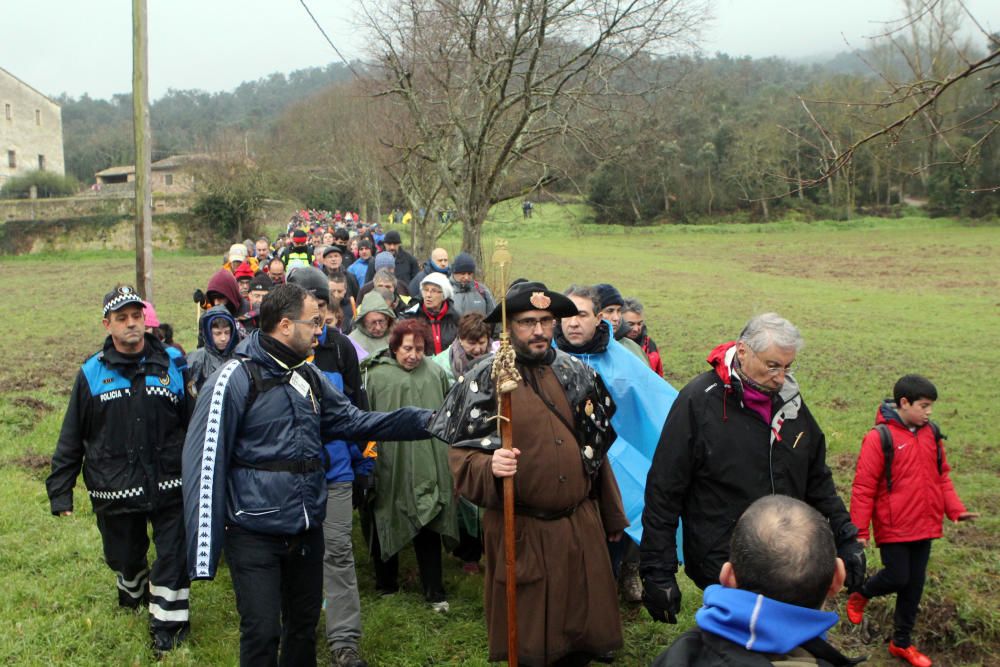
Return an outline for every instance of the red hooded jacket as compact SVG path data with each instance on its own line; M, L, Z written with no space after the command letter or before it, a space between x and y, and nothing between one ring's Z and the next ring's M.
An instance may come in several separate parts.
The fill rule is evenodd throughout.
M878 430L872 429L863 439L852 487L850 513L860 539L869 539L869 525L873 523L876 545L941 538L942 522L945 515L954 522L966 509L959 498L949 477L950 468L942 451L942 466L939 474L937 462L937 447L931 425L927 424L912 432L901 420L892 405L883 403L877 415L875 424L886 424L892 436L895 449L892 462L893 490L888 492L885 477L885 459Z
M644 325L641 333L636 341L646 355L651 369L661 377L665 376L661 356L656 343L651 339L646 331L646 327Z
M242 300L239 291L239 287L236 279L231 272L225 269L219 269L209 280L206 290L206 296L213 291L225 297L228 302L226 307L235 318L239 313ZM213 305L209 303L207 305L209 309Z

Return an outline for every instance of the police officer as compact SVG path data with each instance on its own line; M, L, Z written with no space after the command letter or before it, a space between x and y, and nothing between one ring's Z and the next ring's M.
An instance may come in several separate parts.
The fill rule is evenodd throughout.
M144 332L144 302L132 287L118 286L104 297L103 324L108 334L102 349L85 361L77 375L52 462L52 472L45 482L53 515L73 515L73 489L81 468L102 538L105 561L116 572L119 606L137 610L148 603L150 630L154 649L168 652L187 636L189 583L186 564L181 487L181 453L192 405L187 394L184 357L177 349L165 347L155 336ZM149 569L147 524L151 524L157 557Z

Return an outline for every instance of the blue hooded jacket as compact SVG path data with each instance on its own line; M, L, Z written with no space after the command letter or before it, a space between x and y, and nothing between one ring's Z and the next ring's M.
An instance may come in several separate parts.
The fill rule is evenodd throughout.
M604 320L598 326L607 328L608 342L604 352L577 355L565 349L597 371L618 408L611 421L618 436L608 452L608 456L621 492L624 508L630 524L625 532L638 544L642 537L642 518L646 480L666 417L677 395L677 391L646 364L614 339L610 322Z
M369 266L372 262L373 258L366 260L357 257L347 268L347 271L354 275L358 282L359 286L364 285L366 281L366 277Z
M838 614L784 603L752 592L724 587L716 584L705 588L703 599L703 607L696 612L695 619L697 626L710 633L720 636L753 652L776 654L786 654L808 641L825 635L826 631L838 622Z
M199 321L199 336L204 342L204 346L186 355L190 378L196 390L200 390L205 381L210 376L227 361L233 358L236 346L240 341L236 321L230 312L225 306L219 305L211 308L204 312ZM213 343L212 324L218 320L224 321L230 326L231 336L224 350L218 350Z

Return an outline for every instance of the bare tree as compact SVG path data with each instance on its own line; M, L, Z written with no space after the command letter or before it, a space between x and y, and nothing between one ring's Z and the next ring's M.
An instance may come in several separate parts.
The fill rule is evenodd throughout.
M862 147L879 145L895 147L907 136L909 141L919 144L922 150L917 167L912 170L926 188L929 168L944 165L966 165L975 160L1000 126L997 115L1000 105L998 69L1000 65L1000 35L987 33L961 0L902 0L904 16L897 21L891 22L883 33L872 38L884 56L879 63L867 62L882 84L877 99L801 100L804 109L830 150L822 153L822 166L817 177L797 181L799 188L828 182L849 167ZM821 104L867 112L875 120L871 130L842 145L834 145L827 127L810 108ZM966 25L971 25L985 48L975 46L960 34ZM962 133L978 137L973 141L953 141ZM997 191L1000 185L994 184L982 190Z
M574 120L580 107L608 105L621 95L640 95L635 78L622 76L641 56L690 47L706 14L704 0L373 0L364 6L365 21L373 36L377 93L386 103L383 113L406 115L410 130L390 140L402 164L434 173L423 180L437 184L463 226L463 248L482 264L481 232L491 205L523 195L555 178L540 149L552 139L581 133Z
M289 108L273 128L260 156L261 165L281 184L284 191L299 194L314 192L336 192L358 206L363 217L379 217L387 183L382 164L390 158L377 137L385 131L385 121L363 81L356 80L334 86Z

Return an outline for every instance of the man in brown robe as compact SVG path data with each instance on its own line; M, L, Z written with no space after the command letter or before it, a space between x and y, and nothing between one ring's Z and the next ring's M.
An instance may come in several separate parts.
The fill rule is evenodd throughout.
M519 662L524 665L583 665L623 646L616 586L605 540L620 540L627 523L615 477L604 455L616 436L609 422L615 407L600 378L586 364L550 346L556 318L576 313L576 306L566 297L534 281L513 285L507 295L508 325L522 381L511 394L514 450L502 450L496 432L496 394L490 375L492 355L479 362L457 381L431 426L431 433L453 444L449 457L457 494L486 509L483 519L485 562L485 605L491 661L507 660L506 572L504 558L502 477L515 477ZM499 322L499 305L484 321Z

